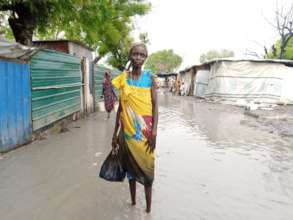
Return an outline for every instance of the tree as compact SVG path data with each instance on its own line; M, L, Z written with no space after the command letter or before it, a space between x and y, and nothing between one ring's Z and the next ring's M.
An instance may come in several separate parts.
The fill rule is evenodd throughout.
M25 45L31 45L34 30L38 27L45 27L50 19L51 15L55 8L57 4L53 1L41 0L2 0L0 4L0 12L9 12L9 17L8 22L10 26L16 41L21 43Z
M277 58L281 59L285 58L286 49L287 45L289 42L293 35L293 3L291 3L291 5L285 12L284 7L280 8L277 4L275 14L275 19L274 23L270 23L277 31L279 35L280 39L277 43L278 49L279 47ZM265 47L265 52L268 52L266 48ZM273 53L274 49L274 48L271 49Z
M128 38L121 39L121 41L119 47L113 48L111 48L111 52L112 51L107 60L108 63L112 66L122 71L125 69L125 66L128 61L128 52L130 47L133 42L133 39L130 37L126 37Z
M66 39L71 39L78 40L93 48L96 48L99 55L95 60L96 62L104 56L110 53L111 59L120 59L125 60L125 56L124 51L130 39L130 33L133 27L132 17L146 14L150 9L151 5L144 0L77 0L1 0L0 7L0 11L9 13L8 21L16 41L26 45L31 45L33 35L43 40L55 38L62 31Z
M176 68L178 68L181 64L182 62L182 58L178 55L174 53L172 49L167 49L169 50L165 50L159 51L150 55L146 62L145 67L155 73L170 73L174 72Z
M212 59L221 58L234 57L234 52L232 50L224 49L220 51L215 50L211 50L206 53L207 54L202 54L200 57L200 63L202 63L212 60Z
M267 50L266 57L266 58L273 59L279 58L281 44L279 39L270 49L271 50ZM293 38L291 38L286 45L286 47L283 55L283 59L293 60Z

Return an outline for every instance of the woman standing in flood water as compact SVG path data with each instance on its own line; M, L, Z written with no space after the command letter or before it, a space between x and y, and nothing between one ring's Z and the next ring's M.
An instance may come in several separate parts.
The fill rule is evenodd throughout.
M146 46L141 43L135 44L130 48L129 54L130 68L122 73L113 80L112 83L117 89L120 95L119 106L117 113L116 123L113 136L112 145L114 152L118 149L123 156L123 165L127 172L127 176L129 180L129 185L131 197L132 205L136 205L136 182L143 184L145 189L146 205L146 212L150 212L151 210L152 186L154 178L154 151L156 147L156 142L158 118L158 104L157 100L156 83L153 76L150 71L142 70L142 67L148 55Z

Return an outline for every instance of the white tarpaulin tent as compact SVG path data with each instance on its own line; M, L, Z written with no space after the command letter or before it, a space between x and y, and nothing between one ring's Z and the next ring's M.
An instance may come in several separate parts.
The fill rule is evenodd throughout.
M205 98L210 98L214 100L225 101L236 101L243 99L247 101L251 101L263 103L293 103L293 66L293 61L277 60L224 60L209 61L210 68L208 84L205 95Z
M292 104L293 102L293 75L292 71L293 71L293 67L292 66L292 70L286 74L283 81L283 84L281 96L281 102L285 103L289 103Z

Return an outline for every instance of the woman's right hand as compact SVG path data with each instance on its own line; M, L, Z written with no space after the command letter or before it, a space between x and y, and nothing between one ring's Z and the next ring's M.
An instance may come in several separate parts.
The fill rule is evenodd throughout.
M112 154L115 155L118 153L119 148L117 135L113 135L112 142Z

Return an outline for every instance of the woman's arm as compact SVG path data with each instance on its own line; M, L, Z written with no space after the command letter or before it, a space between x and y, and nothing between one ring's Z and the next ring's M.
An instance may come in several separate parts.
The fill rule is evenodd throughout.
M158 122L158 108L157 91L157 85L153 77L152 79L151 95L152 101L152 113L153 117L152 126L152 136L150 142L150 152L153 152L156 147L157 128Z
M115 126L112 139L112 147L113 149L117 148L117 146L118 132L120 125L120 116L122 108L121 106L121 102L119 100L119 106L117 111L116 118Z
M115 91L115 90L112 84L111 83L111 87L112 93L115 99L118 100L119 98Z

